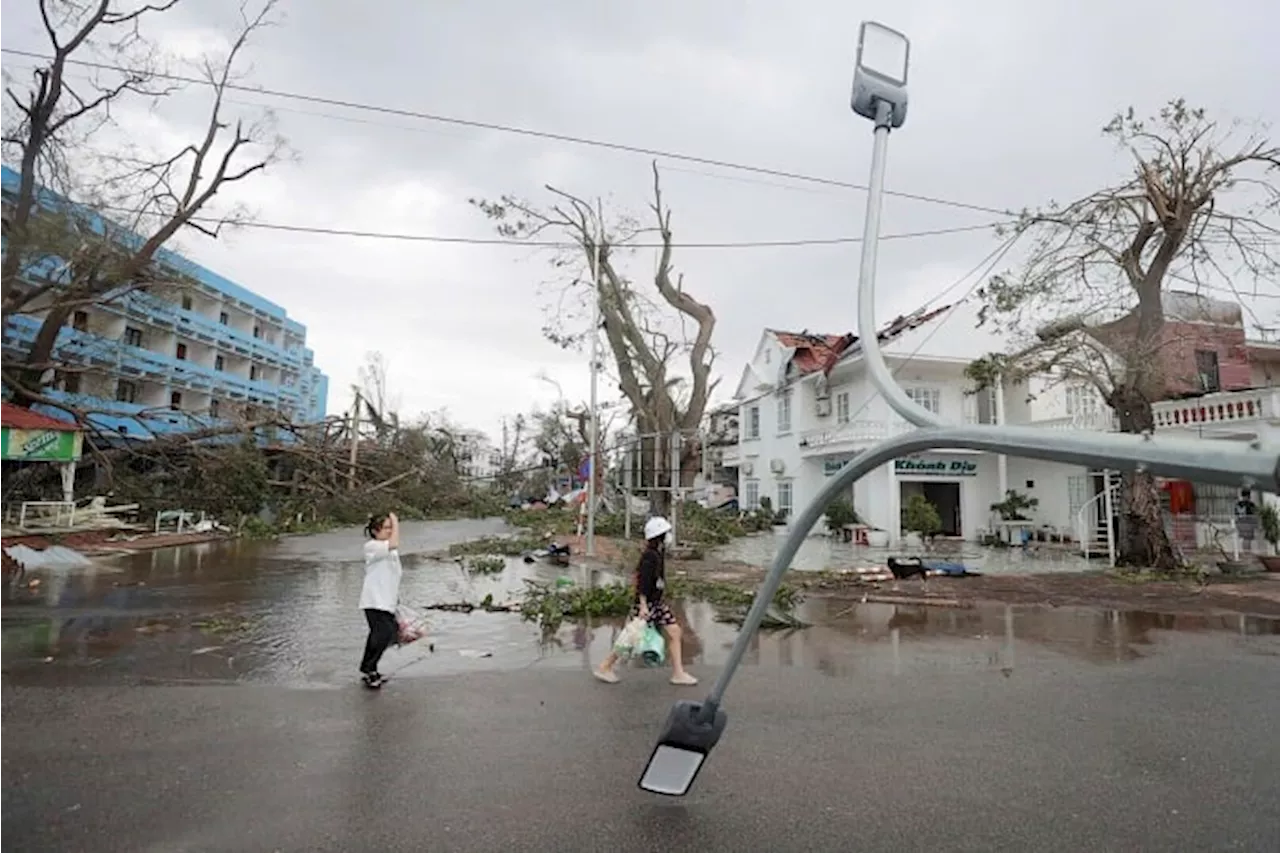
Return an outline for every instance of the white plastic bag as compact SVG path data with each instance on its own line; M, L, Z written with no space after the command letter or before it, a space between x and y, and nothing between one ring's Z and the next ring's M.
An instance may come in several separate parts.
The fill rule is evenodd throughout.
M428 626L425 617L407 606L399 605L396 612L398 630L396 644L401 645L408 645L427 635Z
M635 617L626 623L614 643L614 651L624 657L630 657L636 649L640 646L647 623L643 618Z

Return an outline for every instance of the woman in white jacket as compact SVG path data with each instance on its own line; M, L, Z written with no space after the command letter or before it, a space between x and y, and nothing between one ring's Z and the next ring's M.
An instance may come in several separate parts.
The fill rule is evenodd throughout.
M378 663L385 652L397 638L398 628L396 613L402 569L398 552L399 542L398 517L393 513L371 517L365 531L370 539L364 544L365 574L359 607L364 610L369 632L360 669L364 685L371 689L380 688L385 678L378 672Z

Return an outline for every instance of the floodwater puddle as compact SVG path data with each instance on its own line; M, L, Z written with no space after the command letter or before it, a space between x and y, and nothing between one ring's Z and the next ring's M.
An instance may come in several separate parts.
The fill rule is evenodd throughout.
M265 543L233 541L136 554L82 570L45 572L39 586L7 589L3 617L3 668L6 681L39 684L90 682L122 683L261 682L300 686L333 686L352 682L367 628L357 604L363 573L358 530ZM1157 654L1173 635L1197 634L1280 649L1280 621L1241 616L1179 616L1072 608L906 606L815 598L803 603L799 615L812 625L804 630L764 632L753 638L745 663L757 667L800 667L839 677L870 671L901 673L927 668L1012 674L1017 663L1048 654L1110 664ZM534 667L585 668L605 657L621 625L617 619L567 623L550 639L516 613L428 611L434 652L425 641L389 651L382 669L401 678ZM409 605L516 601L527 580L549 583L606 583L617 579L609 574L510 558L494 573L470 572L459 562L427 558L453 541L501 532L501 521L406 524L402 600ZM683 653L693 668L721 666L738 631L705 602L673 602L673 609L687 628Z

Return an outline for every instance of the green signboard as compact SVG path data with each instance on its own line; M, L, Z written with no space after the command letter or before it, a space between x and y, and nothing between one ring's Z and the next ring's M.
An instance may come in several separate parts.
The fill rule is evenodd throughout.
M80 458L82 447L82 436L79 432L52 430L27 430L4 427L0 432L2 443L0 454L4 460L27 461L70 462Z

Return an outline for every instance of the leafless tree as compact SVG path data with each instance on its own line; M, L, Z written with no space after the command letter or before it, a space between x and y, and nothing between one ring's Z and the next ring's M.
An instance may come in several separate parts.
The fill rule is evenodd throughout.
M581 319L598 299L603 328L621 393L629 403L636 430L648 443L643 459L668 458L667 441L676 431L696 432L716 383L711 377L715 354L712 343L716 319L713 309L685 290L683 276L674 270L671 213L663 201L657 164L653 165L652 225L645 227L627 215L605 223L597 206L580 197L548 185L547 190L555 198L545 208L507 195L496 201L472 199L472 203L494 222L500 235L530 241L560 234L568 247L555 253L551 265L566 278L552 283L555 296L543 334L561 346L579 346L591 331L591 322ZM645 235L655 235L657 256L650 290L639 288L623 269L623 261ZM690 485L697 468L697 447L689 441L682 456L681 485ZM687 377L680 374L679 356L686 356ZM598 248L599 274L591 275ZM654 472L654 482L663 481L662 473Z
M78 158L77 143L111 120L112 110L128 97L158 98L174 90L156 66L137 59L137 54L154 55L139 28L145 21L172 8L179 0L122 7L112 0L38 0L52 55L35 73L25 93L9 86L5 97L16 119L4 128L4 149L22 169L16 192L6 200L2 298L4 320L23 313L40 317L41 326L20 370L3 372L18 401L28 403L50 382L60 361L55 350L59 333L77 309L122 298L137 290L160 290L187 285L185 274L158 258L161 249L186 227L213 236L242 217L243 211L215 214L210 204L220 191L267 168L285 153L284 142L273 132L271 119L249 122L227 118L225 96L238 60L253 35L270 24L276 0L267 0L255 11L242 5L240 26L224 57L205 56L199 65L211 102L202 136L170 154L145 155L130 148ZM139 65L118 72L114 83L92 82L86 87L72 81L68 66L100 46L118 56L128 46ZM90 172L99 189L98 199L60 199L48 192L79 186L73 175L79 166Z
M1169 367L1166 321L1168 292L1177 289L1239 297L1242 291L1275 286L1280 246L1280 149L1259 130L1210 119L1205 112L1175 99L1151 119L1141 120L1132 109L1115 116L1102 131L1134 160L1130 178L1070 203L1024 213L1014 229L1031 240L1028 257L1018 270L995 277L979 292L984 301L982 318L1019 342L1013 355L992 355L970 366L969 374L982 386L1001 376L1015 382L1034 374L1090 384L1114 412L1122 432L1141 433L1154 430L1153 403L1169 398L1187 379ZM1171 569L1179 562L1164 528L1156 486L1149 474L1128 474L1122 487L1120 560L1127 565Z

